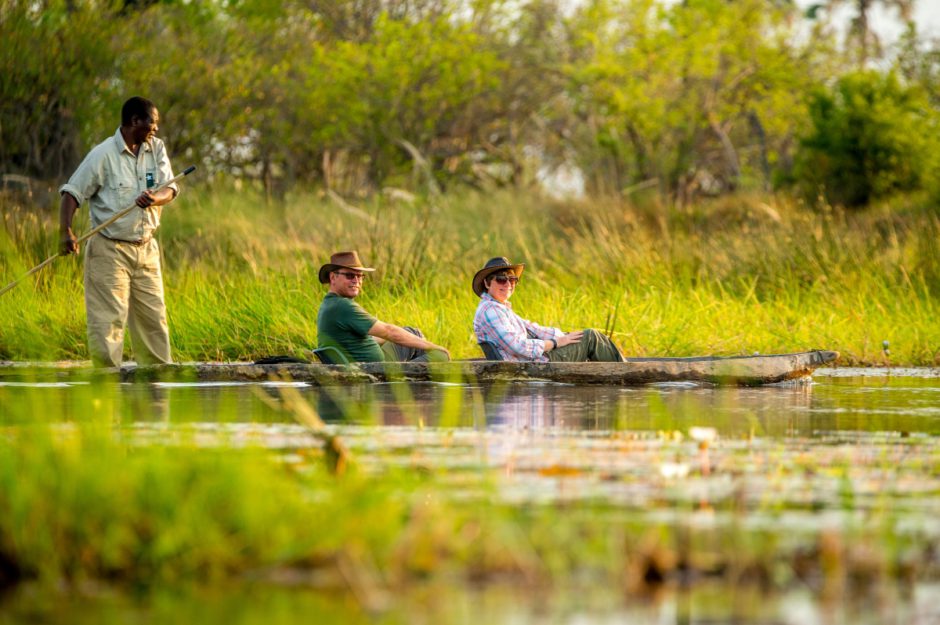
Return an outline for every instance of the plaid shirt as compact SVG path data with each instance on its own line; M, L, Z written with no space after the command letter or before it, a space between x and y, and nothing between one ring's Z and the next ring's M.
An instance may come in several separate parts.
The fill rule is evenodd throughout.
M560 329L544 327L522 318L511 310L510 302L501 303L484 292L474 318L474 331L478 341L486 341L492 343L505 361L532 361L547 362L548 358L544 353L544 341L553 338L557 339L565 334Z

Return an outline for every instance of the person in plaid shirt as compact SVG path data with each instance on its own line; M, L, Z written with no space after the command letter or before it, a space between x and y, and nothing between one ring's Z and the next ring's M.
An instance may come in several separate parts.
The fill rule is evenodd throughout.
M473 292L481 299L474 317L474 332L479 342L488 342L493 345L501 358L507 361L565 362L581 362L590 361L619 362L623 360L619 351L608 337L594 329L566 333L557 328L545 327L523 318L513 312L509 301L524 270L524 264L512 264L506 257L497 257L489 260L482 269L475 274L472 283Z

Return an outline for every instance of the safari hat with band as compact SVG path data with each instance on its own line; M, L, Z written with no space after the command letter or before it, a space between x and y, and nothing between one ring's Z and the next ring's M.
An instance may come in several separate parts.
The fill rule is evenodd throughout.
M506 257L496 257L488 260L484 267L475 274L472 281L472 288L475 294L480 298L485 291L484 284L484 280L491 275L503 271L508 271L512 273L517 277L521 276L525 266L523 263L517 264L512 264Z
M322 265L319 271L319 280L321 284L326 284L330 282L329 274L340 269L348 269L361 272L374 272L375 268L364 267L359 258L357 251L353 250L354 251L340 252L332 255L329 263Z

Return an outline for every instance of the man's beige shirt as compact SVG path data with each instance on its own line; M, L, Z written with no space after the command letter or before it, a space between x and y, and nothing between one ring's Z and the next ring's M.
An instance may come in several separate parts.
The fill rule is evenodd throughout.
M67 183L59 188L60 193L70 193L80 205L87 200L89 204L92 227L96 227L124 209L134 204L135 198L148 188L152 189L174 177L163 141L157 138L141 145L137 156L127 147L119 128L114 136L102 142L89 153ZM151 238L154 230L159 226L162 207L156 206L132 211L106 228L101 232L108 238L129 241L145 240ZM179 190L175 182L171 187L178 194Z

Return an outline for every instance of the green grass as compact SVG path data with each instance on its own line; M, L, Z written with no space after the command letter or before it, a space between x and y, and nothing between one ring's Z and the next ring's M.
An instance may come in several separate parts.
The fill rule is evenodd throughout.
M749 196L724 198L685 208L608 201L566 202L523 193L466 194L410 203L379 199L363 200L355 213L313 193L293 194L273 205L252 192L189 190L165 211L160 231L174 356L178 360L231 360L298 351L316 343L316 310L324 291L315 274L332 251L354 248L379 271L370 277L360 302L383 321L420 326L431 340L447 346L457 359L480 356L471 332L476 300L469 287L472 275L491 256L504 255L528 267L513 299L516 310L527 317L568 330L611 324L615 341L626 354L634 356L763 353L825 348L841 351L843 364L881 364L883 339L890 341L892 364L940 365L940 259L935 250L940 234L940 217L924 198L904 198L853 215L830 209L814 211L786 198ZM80 259L66 258L0 298L0 359L86 359ZM54 251L55 206L25 208L9 197L0 199L5 227L0 229L0 276L5 284Z

